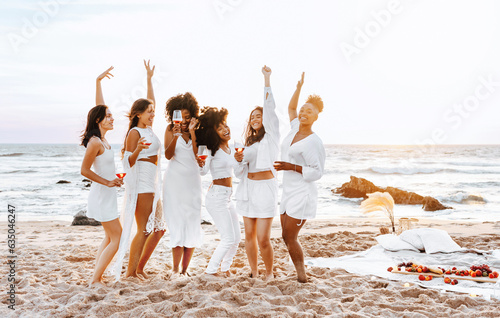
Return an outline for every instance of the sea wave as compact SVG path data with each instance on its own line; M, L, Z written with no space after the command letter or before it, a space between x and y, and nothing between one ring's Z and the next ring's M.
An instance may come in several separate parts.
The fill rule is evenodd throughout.
M405 166L400 167L394 166L396 167L371 167L363 171L368 172L380 174L400 174L407 175L422 174L447 173L470 174L500 174L500 170L495 169L495 171L490 170L476 169L453 169L447 168L425 167L403 167Z
M447 197L441 199L445 202L453 202L463 204L467 204L471 205L476 204L485 204L489 201L483 198L481 194L472 194L463 192L459 192Z
M25 153L9 153L7 154L0 154L0 157L17 157L22 156L27 154Z
M415 167L409 168L411 167L372 167L366 170L366 171L374 173L383 174L403 174L407 175L420 174L431 174L441 172L445 170L446 169L438 168Z

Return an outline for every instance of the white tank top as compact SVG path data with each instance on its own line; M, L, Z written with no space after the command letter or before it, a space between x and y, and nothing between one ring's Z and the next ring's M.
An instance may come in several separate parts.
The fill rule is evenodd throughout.
M115 170L114 153L112 149L107 149L102 140L97 137L100 141L104 148L104 152L96 157L93 163L94 170L96 174L105 179L109 180L113 180L116 178L115 174Z
M141 138L144 137L146 141L146 142L151 143L151 144L148 149L143 149L139 154L139 155L137 159L149 158L148 157L157 155L161 144L159 139L158 138L154 133L150 126L143 128L135 127L131 129L136 129L139 133Z

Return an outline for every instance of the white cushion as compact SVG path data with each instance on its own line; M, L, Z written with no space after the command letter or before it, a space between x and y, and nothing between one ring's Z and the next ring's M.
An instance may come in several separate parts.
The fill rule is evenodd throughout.
M426 253L429 254L441 252L446 253L450 253L462 250L462 248L455 242L453 240L446 231L437 229L427 228L423 228L421 229L417 229L420 237L424 245Z
M383 235L380 235L375 238L380 245L385 249L391 251L409 250L418 251L415 247L402 240L397 236L392 234L387 234Z
M410 229L412 230L407 230L401 233L399 237L400 237L400 239L416 248L416 249L420 250L424 250L424 244L420 236L418 231L422 229Z

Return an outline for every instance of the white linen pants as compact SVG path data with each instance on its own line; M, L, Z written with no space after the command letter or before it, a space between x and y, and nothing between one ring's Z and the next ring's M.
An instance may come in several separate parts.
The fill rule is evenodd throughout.
M214 252L206 269L206 273L211 274L216 274L220 265L222 273L229 270L241 239L241 232L237 215L231 200L232 188L216 185L212 185L208 191L206 196L205 205L215 224L221 236L220 242Z

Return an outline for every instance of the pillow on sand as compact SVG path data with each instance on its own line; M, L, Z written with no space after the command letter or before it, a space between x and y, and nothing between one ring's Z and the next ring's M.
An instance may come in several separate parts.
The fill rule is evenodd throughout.
M420 229L416 229L422 241L425 248L426 253L429 254L441 252L446 253L450 253L462 250L462 248L455 242L453 240L446 231L437 229L425 228Z
M407 230L401 233L399 236L400 239L416 248L416 249L420 250L424 250L424 245L418 231L422 229L413 229L411 230Z
M399 235L402 240L420 250L425 250L426 253L429 254L441 252L446 253L450 253L462 250L462 249L458 244L454 242L447 232L443 230L428 228L420 228L405 231Z
M391 251L409 250L418 251L416 248L402 240L397 236L392 234L387 234L383 235L380 235L375 238L380 245L385 249Z

